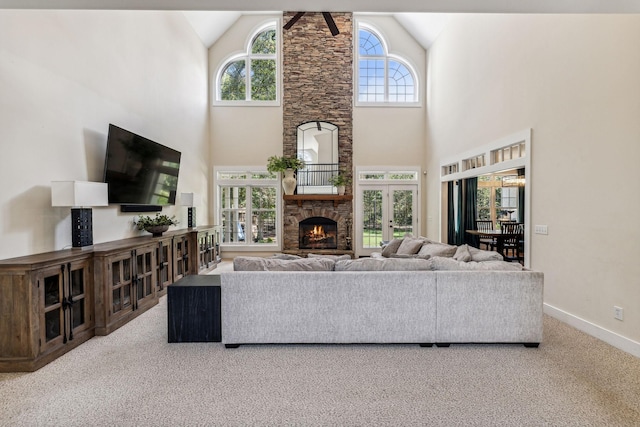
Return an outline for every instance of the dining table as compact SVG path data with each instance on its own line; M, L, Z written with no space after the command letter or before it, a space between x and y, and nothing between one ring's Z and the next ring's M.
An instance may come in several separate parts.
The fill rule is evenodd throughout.
M472 230L465 230L468 234L476 236L483 238L494 238L496 241L496 251L501 254L505 253L504 252L504 239L507 237L517 235L521 233L505 233L502 229L482 230L478 230L474 229Z

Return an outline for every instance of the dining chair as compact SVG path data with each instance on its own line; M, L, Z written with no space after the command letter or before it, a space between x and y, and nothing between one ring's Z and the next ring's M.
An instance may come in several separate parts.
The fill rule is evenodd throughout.
M491 220L476 220L476 230L481 231L489 231L494 230L493 221ZM496 247L497 242L496 242L495 238L487 237L479 237L479 245L485 244L487 249L492 250Z
M508 222L510 223L502 223L501 227L503 235L502 253L504 260L509 262L516 261L522 263L524 262L524 258L523 249L521 243L524 238L524 228L522 223Z

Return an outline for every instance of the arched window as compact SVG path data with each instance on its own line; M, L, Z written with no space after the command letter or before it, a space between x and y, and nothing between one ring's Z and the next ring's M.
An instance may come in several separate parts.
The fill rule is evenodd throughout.
M235 102L255 101L260 102L276 101L278 96L277 61L277 34L275 24L271 24L257 31L248 44L246 53L234 56L222 65L218 71L216 100L224 102Z
M384 39L370 28L360 25L358 33L358 49L357 53L358 77L357 102L362 104L367 103L418 103L416 74L404 59L388 53Z

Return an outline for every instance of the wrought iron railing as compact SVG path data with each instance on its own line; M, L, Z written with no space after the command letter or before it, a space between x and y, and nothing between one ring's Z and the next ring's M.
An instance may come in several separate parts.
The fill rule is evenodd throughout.
M304 168L297 171L297 186L331 186L329 179L333 176L337 175L339 171L338 164L336 163L320 163L316 164L307 164Z

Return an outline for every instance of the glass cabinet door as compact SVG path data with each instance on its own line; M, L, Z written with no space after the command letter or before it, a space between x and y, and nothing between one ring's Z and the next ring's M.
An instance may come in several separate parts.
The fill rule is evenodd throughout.
M176 238L174 244L175 267L174 272L174 281L176 281L184 276L189 274L189 256L188 239L184 237L180 238Z
M127 253L112 257L110 261L109 267L111 271L110 296L111 296L111 315L118 314L124 310L128 311L132 309L132 294L133 280L131 260L131 255L128 251Z
M62 266L57 266L42 270L38 275L37 281L42 302L40 344L42 350L61 343L63 339L66 341L66 337L64 329L63 291L64 281Z
M69 286L69 293L71 297L69 308L70 312L70 322L71 328L70 333L77 333L88 328L93 324L92 307L92 301L93 295L90 286L91 281L90 275L89 261L79 261L68 264Z
M153 299L155 295L155 274L154 267L155 263L153 259L155 256L155 247L137 248L135 257L136 267L135 275L136 299L138 304L145 300Z
M165 292L168 285L172 283L173 278L172 265L173 261L172 256L172 247L173 243L171 239L167 241L160 241L156 250L156 292L163 294Z
M85 260L70 262L42 269L37 274L36 282L40 292L41 305L40 336L40 351L43 352L50 348L66 343L74 339L74 335L90 327L93 321L92 314L92 295L88 286L90 282L90 274L89 261Z

